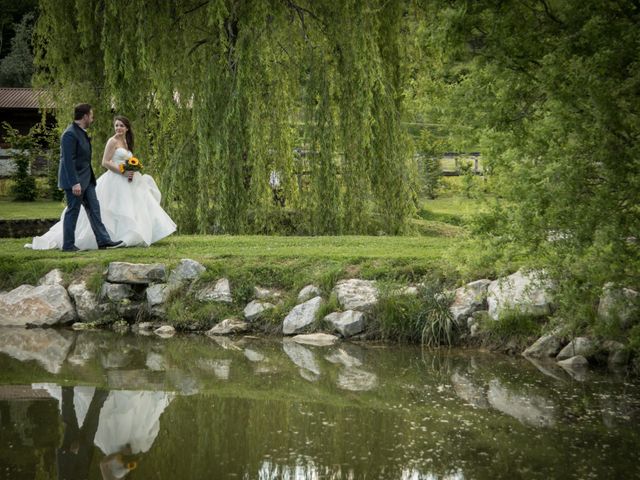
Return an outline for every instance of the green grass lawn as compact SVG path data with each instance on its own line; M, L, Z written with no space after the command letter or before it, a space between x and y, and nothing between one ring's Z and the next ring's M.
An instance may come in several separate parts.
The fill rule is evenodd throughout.
M46 200L39 200L32 202L18 202L6 199L0 199L0 220L44 219L59 219L61 214L65 206L63 202L57 202Z
M447 237L400 237L348 236L318 237L174 235L148 248L127 248L66 253L58 250L36 251L25 249L24 244L30 239L0 239L0 289L11 288L23 283L35 283L43 274L56 267L70 273L85 269L101 272L112 260L136 263L163 263L173 267L181 258L191 258L207 266L212 275L239 275L254 278L256 282L289 288L312 281L322 282L327 277L343 278L353 276L371 278L410 281L435 270L442 272L449 270L448 252L460 239Z
M435 275L455 280L456 263L460 264L460 259L451 260L467 238L465 224L468 217L478 209L478 200L450 194L434 200L424 200L418 217L412 220L412 236L327 236L307 237L273 236L175 235L148 248L129 248L99 251L89 251L70 254L59 251L32 251L23 247L30 239L0 239L0 289L12 288L23 283L35 283L44 274L54 268L61 268L71 276L77 271L89 269L100 273L111 261L123 261L135 263L163 263L173 267L181 258L190 258L205 264L213 275L239 275L257 282L290 288L309 282L323 282L353 276L404 281L418 280L425 275ZM59 218L63 203L42 201L30 203L0 200L0 219L15 219Z

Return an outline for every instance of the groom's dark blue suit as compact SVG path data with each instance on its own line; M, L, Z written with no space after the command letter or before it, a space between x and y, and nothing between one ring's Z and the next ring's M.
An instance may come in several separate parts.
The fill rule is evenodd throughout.
M84 206L98 245L102 246L111 243L110 237L101 219L100 208L95 189L96 179L91 166L91 156L92 152L90 139L87 134L79 125L74 122L69 125L61 137L61 152L58 179L58 187L64 189L67 201L67 209L63 222L63 250L72 250L75 246L75 230L81 206ZM82 191L80 197L72 194L72 186L80 184Z

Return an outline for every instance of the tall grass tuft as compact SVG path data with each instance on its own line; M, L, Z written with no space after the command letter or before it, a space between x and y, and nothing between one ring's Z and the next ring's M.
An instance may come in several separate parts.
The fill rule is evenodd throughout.
M420 312L422 325L421 340L423 347L432 348L444 345L449 346L453 344L456 333L456 324L450 309L452 298L452 294L445 292L436 285L430 284L426 284L420 290L420 294L422 301L422 307Z

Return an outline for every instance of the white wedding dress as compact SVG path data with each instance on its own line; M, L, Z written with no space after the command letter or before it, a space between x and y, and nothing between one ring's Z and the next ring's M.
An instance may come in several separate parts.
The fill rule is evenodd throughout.
M110 236L113 241L123 240L123 246L148 246L173 233L177 226L160 205L161 193L152 177L135 172L132 181L128 182L127 177L109 170L97 179L96 193L100 206L102 220ZM36 250L61 249L63 244L63 221L66 209L62 212L61 220L42 236L34 237L32 243L24 246ZM75 233L75 245L81 250L98 249L97 243L85 210L81 207ZM114 153L113 161L118 165L122 164L132 156L131 152L119 146Z

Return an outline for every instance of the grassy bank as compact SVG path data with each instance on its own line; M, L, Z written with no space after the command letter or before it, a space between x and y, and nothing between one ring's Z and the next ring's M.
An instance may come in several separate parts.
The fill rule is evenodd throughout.
M30 239L0 239L0 288L5 289L24 283L32 283L53 268L60 268L71 275L74 271L88 268L99 270L115 260L137 263L163 263L172 267L182 258L190 258L199 261L215 272L222 274L238 271L252 272L263 283L277 287L287 287L313 280L329 272L336 275L413 280L433 270L452 273L453 269L448 256L451 249L463 238L439 237L371 237L357 236L311 237L245 236L205 236L175 235L148 248L134 248L88 251L71 254L56 250L34 251L22 247Z

